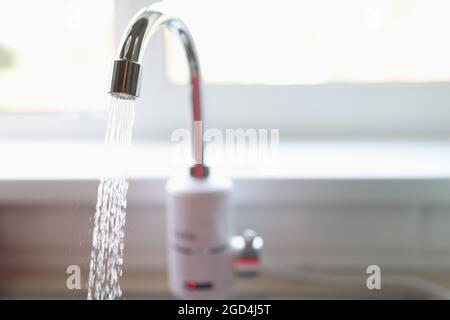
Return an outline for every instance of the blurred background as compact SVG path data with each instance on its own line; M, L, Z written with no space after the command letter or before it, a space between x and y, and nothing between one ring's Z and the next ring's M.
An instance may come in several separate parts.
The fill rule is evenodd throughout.
M194 36L203 72L206 129L224 135L227 129L242 129L259 142L265 129L269 134L269 150L265 157L250 148L239 151L243 158L225 157L220 142L214 139L206 151L208 162L235 180L234 205L236 234L251 227L265 239L262 277L235 281L234 296L252 298L295 298L336 297L341 298L424 297L404 283L379 292L366 289L365 281L345 281L350 277L365 278L368 265L379 265L385 273L418 277L450 288L450 69L450 44L448 40L450 2L443 0L284 0L280 1L250 0L168 0L176 14L185 21ZM66 289L67 265L80 265L86 283L98 181L106 160L101 153L110 99L108 94L111 68L122 33L135 12L155 1L147 0L0 0L0 298L51 298L84 299L87 291ZM189 152L174 148L174 130L189 127L189 95L187 67L183 51L170 33L162 32L151 40L145 57L142 95L138 101L130 161L124 273L122 284L125 298L145 298L170 297L166 286L164 182L185 164L178 159ZM301 276L306 269L321 273L326 278Z

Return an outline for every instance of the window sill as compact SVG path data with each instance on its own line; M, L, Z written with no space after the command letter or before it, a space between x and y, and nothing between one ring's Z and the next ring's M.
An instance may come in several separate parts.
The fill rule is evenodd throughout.
M419 201L448 202L450 198L450 141L403 141L393 142L371 141L306 141L282 143L279 148L278 166L238 165L219 166L219 170L232 177L235 183L235 202L240 203L280 203L285 204L303 202L344 202L355 201L414 202ZM0 170L0 203L42 202L46 203L71 202L95 202L97 182L105 160L101 155L101 148L98 144L76 143L14 143L9 141L0 143L3 154ZM135 143L131 151L130 179L131 183L129 197L131 202L161 204L164 200L164 184L167 178L184 167L167 161L171 158L172 144L152 143Z

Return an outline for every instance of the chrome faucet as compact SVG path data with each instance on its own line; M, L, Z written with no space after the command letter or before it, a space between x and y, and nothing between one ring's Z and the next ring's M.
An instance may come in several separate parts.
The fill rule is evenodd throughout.
M203 124L201 108L201 76L198 58L193 40L191 35L185 24L180 20L156 9L154 5L137 12L131 21L121 41L119 55L118 59L114 63L110 93L114 95L119 95L123 97L135 98L139 97L142 73L142 61L147 44L149 40L162 26L166 27L178 36L185 49L190 71L190 79L192 94L192 118L193 122L191 135L193 152L195 162L190 171L191 176L200 179L206 178L209 174L208 167L205 166L203 160Z
M228 294L234 270L234 264L244 264L243 270L237 270L242 274L251 275L255 274L259 265L259 251L262 246L262 240L253 233L248 233L241 237L234 237L234 242L241 246L231 248L232 228L230 197L232 190L232 182L230 178L210 173L203 161L203 126L201 108L201 80L199 63L192 37L184 22L161 11L158 3L140 11L134 16L121 41L118 59L114 63L110 94L126 99L134 99L139 96L142 68L142 60L149 39L163 26L175 33L184 46L189 66L192 97L193 131L191 136L195 163L190 170L190 176L173 177L166 183L168 281L172 294L178 298L199 299L223 298ZM245 265L249 260L252 264L252 270Z

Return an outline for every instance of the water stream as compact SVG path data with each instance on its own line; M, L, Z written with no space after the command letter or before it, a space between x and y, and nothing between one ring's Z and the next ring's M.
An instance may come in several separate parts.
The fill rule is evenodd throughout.
M129 96L113 95L112 99L105 140L105 150L106 154L105 173L99 184L92 239L93 239L90 263L90 270L88 284L88 299L102 300L104 299L113 300L121 297L122 291L119 283L122 273L124 246L124 230L126 218L126 209L127 205L126 196L128 188L128 183L126 179L128 147L131 145L132 130L134 119L135 100Z

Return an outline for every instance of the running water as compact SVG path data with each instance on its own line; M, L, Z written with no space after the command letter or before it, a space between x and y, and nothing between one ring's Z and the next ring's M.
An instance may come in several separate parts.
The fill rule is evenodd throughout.
M124 243L124 229L126 218L126 196L128 188L128 183L126 179L127 163L127 149L131 142L135 100L129 96L119 95L113 95L112 100L105 140L105 147L107 154L106 173L99 183L93 233L93 240L90 263L90 270L88 284L88 299L104 300L103 299L113 300L121 297L122 293L119 281L122 274Z

